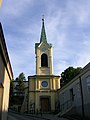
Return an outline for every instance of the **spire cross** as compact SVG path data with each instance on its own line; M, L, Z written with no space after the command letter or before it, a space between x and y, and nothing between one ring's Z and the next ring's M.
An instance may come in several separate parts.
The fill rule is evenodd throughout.
M42 15L42 27L41 34L40 43L43 42L47 42L45 30L44 23L44 15Z
M44 23L44 15L42 15L42 20Z

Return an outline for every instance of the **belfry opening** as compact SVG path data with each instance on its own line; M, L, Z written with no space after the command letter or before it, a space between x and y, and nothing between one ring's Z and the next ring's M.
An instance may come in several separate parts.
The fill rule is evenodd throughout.
M48 57L44 52L41 56L41 67L48 67Z

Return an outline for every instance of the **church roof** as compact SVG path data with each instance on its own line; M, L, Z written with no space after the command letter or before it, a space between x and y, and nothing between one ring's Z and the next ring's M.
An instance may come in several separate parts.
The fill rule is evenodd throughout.
M46 34L45 30L44 21L44 16L42 19L42 27L41 34L40 43L43 42L47 42Z

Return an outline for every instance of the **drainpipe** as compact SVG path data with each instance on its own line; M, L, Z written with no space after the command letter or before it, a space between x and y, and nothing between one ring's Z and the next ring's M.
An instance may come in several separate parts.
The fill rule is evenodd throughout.
M84 102L83 93L82 87L81 76L79 77L80 83L81 96L82 106L82 118L86 117L85 116L84 106Z

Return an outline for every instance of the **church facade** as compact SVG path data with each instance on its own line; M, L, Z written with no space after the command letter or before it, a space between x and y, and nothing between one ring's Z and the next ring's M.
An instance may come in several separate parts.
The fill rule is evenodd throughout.
M33 111L37 111L48 112L55 111L56 107L56 104L58 100L57 90L60 88L60 76L54 75L53 64L53 57L52 44L49 44L47 41L45 30L44 21L44 19L42 19L42 28L41 33L40 42L35 44L36 63L36 75L32 76L28 76L29 89L28 90L29 94L27 95L29 95L28 104L28 110L30 113L33 109Z

